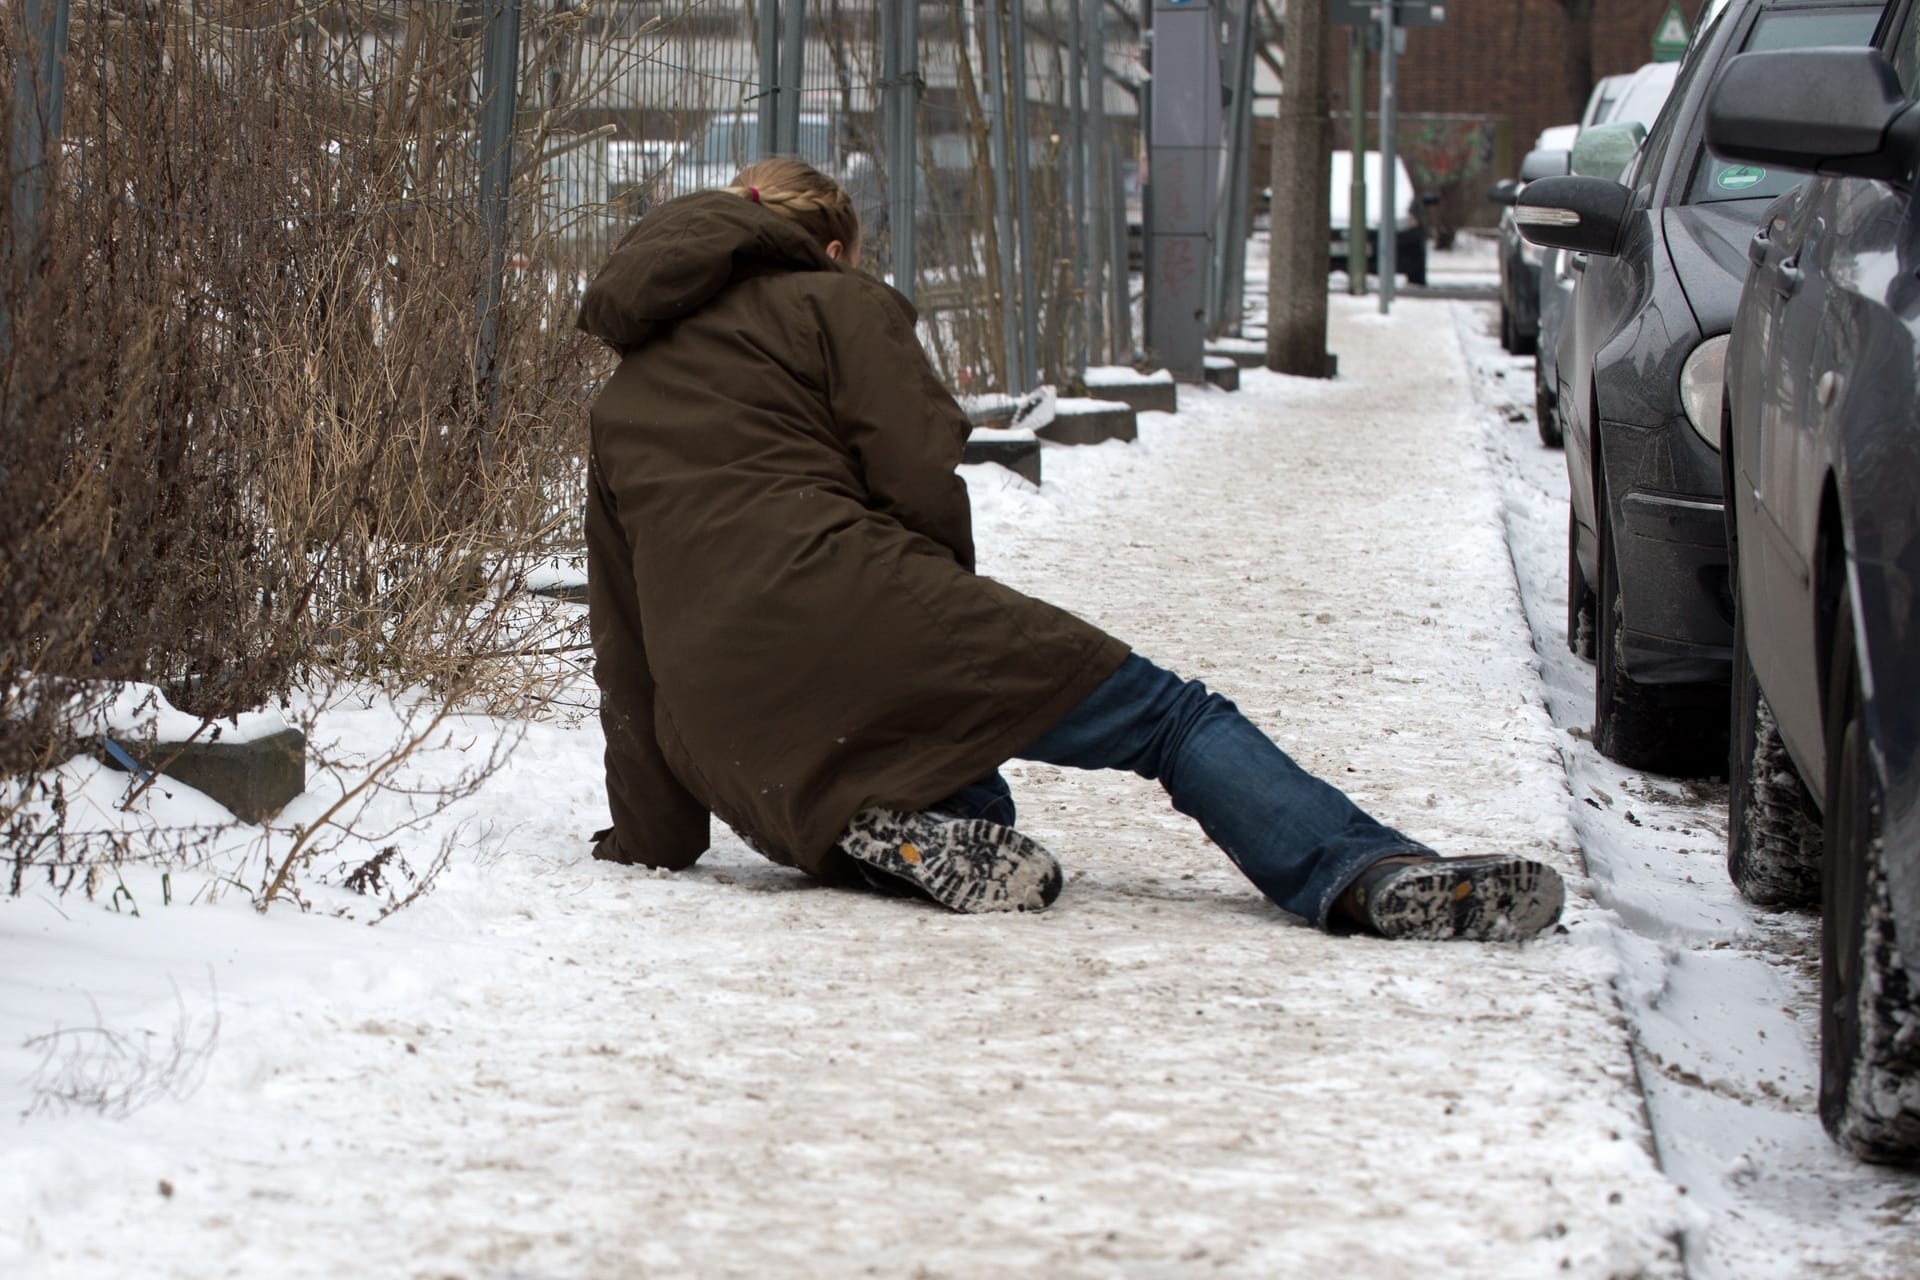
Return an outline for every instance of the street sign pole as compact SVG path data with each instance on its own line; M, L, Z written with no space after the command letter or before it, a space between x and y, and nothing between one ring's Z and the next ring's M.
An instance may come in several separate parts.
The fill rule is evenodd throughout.
M1367 287L1364 257L1356 267L1353 255L1353 238L1355 224L1363 225L1366 195L1363 159L1367 148L1367 134L1365 116L1366 56L1366 31L1358 26L1349 26L1349 81L1348 100L1350 121L1349 152L1351 158L1348 209L1348 291L1351 296L1364 296Z
M1383 3L1379 6L1381 30L1380 93L1380 135L1381 175L1379 185L1379 221L1376 235L1380 309L1382 315L1389 314L1395 291L1396 257L1395 253L1396 207L1397 197L1395 175L1396 92L1395 3ZM1351 272L1357 256L1361 273L1365 271L1366 251L1364 210L1349 218L1349 268ZM1363 153L1355 157L1356 166L1363 164Z

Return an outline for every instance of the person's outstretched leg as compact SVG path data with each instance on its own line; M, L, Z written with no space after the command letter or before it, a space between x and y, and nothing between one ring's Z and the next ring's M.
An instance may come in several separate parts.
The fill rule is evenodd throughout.
M1515 893L1515 875L1397 877L1398 885L1377 883L1374 904L1341 897L1368 869L1390 858L1431 864L1439 855L1362 812L1343 792L1302 769L1226 699L1156 666L1136 654L1058 724L1018 754L1022 758L1077 768L1122 768L1161 782L1175 808L1195 819L1257 888L1283 909L1324 927L1358 926L1395 936L1522 936L1536 932L1558 916L1561 889L1552 869L1521 859L1491 859L1494 864L1529 867L1530 890ZM1446 920L1460 927L1442 927L1439 906L1425 914L1408 912L1407 898L1451 895L1464 883L1468 899L1486 885L1488 910ZM1416 913L1418 928L1399 927ZM1449 869L1472 860L1446 860Z

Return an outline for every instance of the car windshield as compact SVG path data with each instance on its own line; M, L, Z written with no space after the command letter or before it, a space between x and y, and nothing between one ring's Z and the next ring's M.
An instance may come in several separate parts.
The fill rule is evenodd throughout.
M1750 33L1742 52L1770 51L1832 45L1863 45L1871 38L1880 14L1880 6L1812 11L1777 11L1761 14ZM1794 188L1806 179L1804 174L1723 160L1701 148L1685 202L1692 204L1727 200L1774 197Z
M1598 119L1605 122L1632 121L1650 127L1673 89L1678 69L1678 63L1655 64L1642 74L1635 75L1619 96Z

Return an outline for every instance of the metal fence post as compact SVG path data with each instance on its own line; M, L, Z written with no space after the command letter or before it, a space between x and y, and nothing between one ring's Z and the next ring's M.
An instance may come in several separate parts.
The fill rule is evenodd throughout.
M1396 172L1396 101L1395 4L1380 4L1382 44L1380 59L1380 210L1376 254L1379 285L1379 311L1388 314L1395 294L1397 213ZM1364 264L1365 242L1365 219L1363 210L1349 215L1349 258L1350 268L1357 245ZM1359 155L1354 163L1360 164L1365 157Z
M1253 29L1253 0L1244 0L1237 18L1231 52L1231 116L1228 123L1228 151L1225 186L1216 219L1216 268L1209 300L1209 334L1238 333L1244 294L1245 254L1249 215L1250 156L1252 131Z
M1067 381L1075 383L1083 381L1097 311L1090 271L1087 174L1089 161L1084 84L1088 62L1084 49L1085 29L1081 0L1070 0L1068 77L1069 83L1069 202L1073 243L1073 281L1080 298L1078 332L1068 354L1070 365Z
M1013 384L1021 382L1018 300L1011 194L1008 189L1009 165L1005 95L1006 76L999 0L986 0L983 6L986 23L985 56L987 79L984 108L988 117L990 166L994 181L995 223L998 249L1004 358L1004 374L1009 392L1027 389Z
M881 112L880 159L884 160L887 183L883 207L891 231L898 195L897 166L904 158L901 143L900 53L898 28L900 0L877 0L880 40L880 79L878 84ZM884 274L891 270L891 233L888 260L877 259L878 246L873 228L862 225L863 256L874 258L871 269Z
M918 36L918 0L880 0L883 23L883 46L889 193L889 242L894 285L910 302L914 297L917 158Z
M1107 76L1105 60L1106 45L1103 0L1087 0L1092 12L1091 49L1094 53L1089 122L1100 165L1096 186L1108 205L1104 225L1106 236L1108 325L1107 330L1107 359L1123 364L1131 359L1132 338L1128 228L1123 176L1114 155L1106 123L1105 102Z
M1366 29L1357 24L1349 28L1349 142L1350 170L1348 236L1348 291L1351 296L1365 295L1367 274L1363 258L1357 270L1352 255L1354 227L1364 227L1366 196L1364 157L1366 150L1365 103L1366 61Z
M1038 382L1037 351L1038 300L1046 284L1037 276L1032 252L1031 150L1027 103L1029 71L1026 54L1026 29L1024 0L1009 0L1011 74L1008 82L1012 100L1012 159L1016 210L1016 233L1019 255L1017 279L1022 283L1021 312L1021 358L1018 391L1027 391Z
M759 105L759 155L764 156L774 154L778 148L780 88L779 49L779 0L757 0L759 7L759 82L757 98Z
M799 155L799 121L805 76L805 0L785 0L782 22L782 42L784 46L781 59L779 106L779 126L776 150L783 154Z
M480 216L489 246L488 265L479 300L479 333L475 356L475 370L486 382L490 403L498 394L497 312L503 284L510 187L513 165L513 137L516 114L522 8L523 0L493 0L487 11L483 44L482 99L480 110Z
M48 184L46 158L48 147L59 148L63 121L65 61L69 20L69 0L23 0L19 9L20 30L25 42L16 52L11 153L13 168L11 250L17 261L26 262L28 278L37 272L46 253L45 224ZM0 351L10 342L10 315L0 311Z

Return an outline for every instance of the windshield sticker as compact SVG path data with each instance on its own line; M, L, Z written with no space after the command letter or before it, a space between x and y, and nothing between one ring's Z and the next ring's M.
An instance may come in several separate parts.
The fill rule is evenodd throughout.
M1718 175L1716 181L1721 188L1732 191L1744 190L1756 185L1764 179L1766 172L1763 168L1747 165L1735 165L1722 170Z

